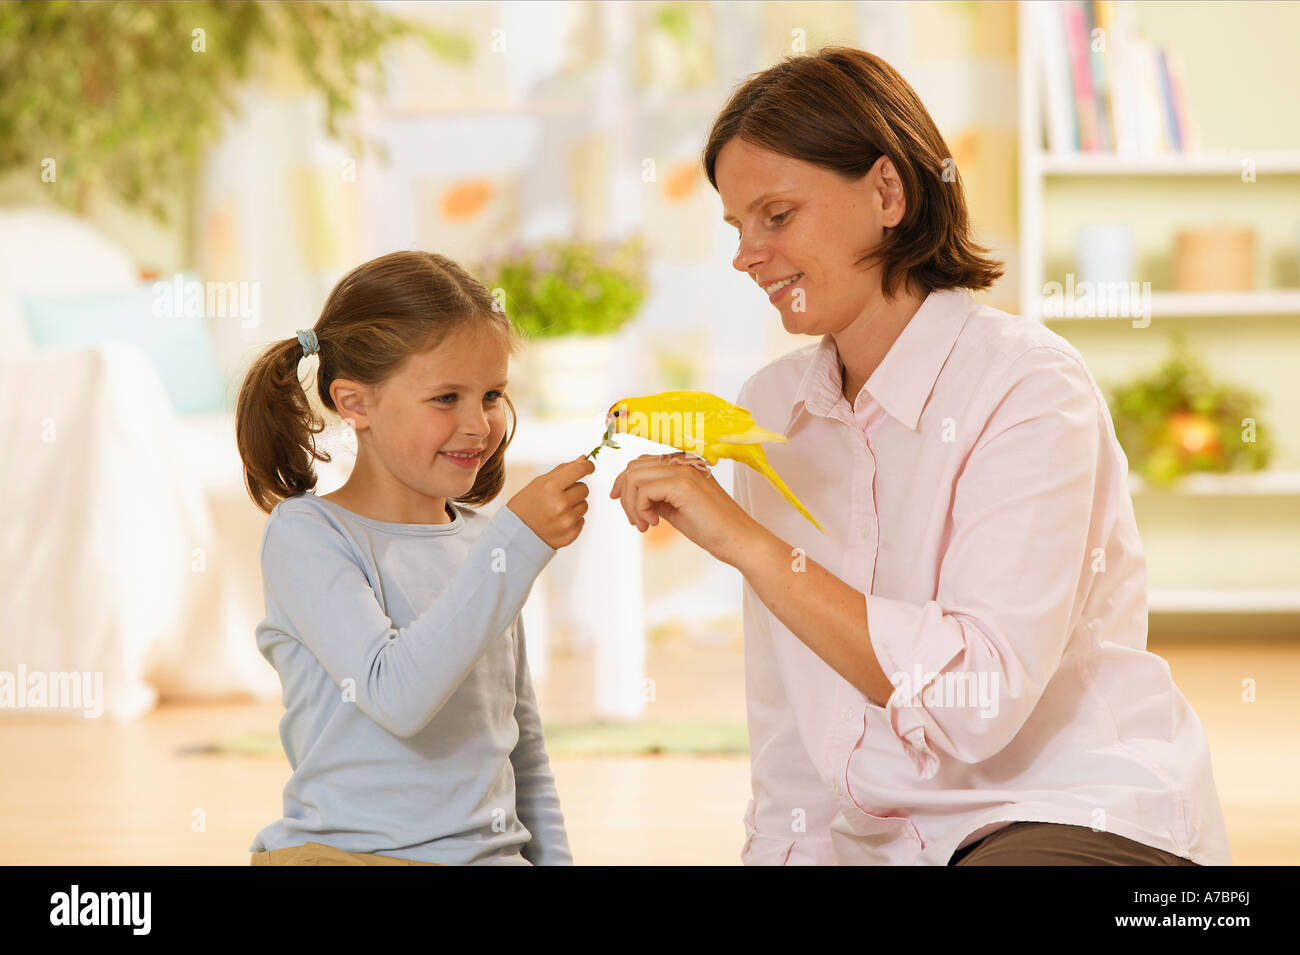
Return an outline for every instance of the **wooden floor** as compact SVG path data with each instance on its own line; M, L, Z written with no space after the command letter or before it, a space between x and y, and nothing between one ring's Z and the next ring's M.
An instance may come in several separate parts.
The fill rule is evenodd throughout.
M0 718L0 764L6 768L0 794L0 864L175 864L246 865L253 835L281 814L281 791L289 770L283 759L177 754L179 747L252 733L274 732L281 710L279 703L233 702L201 705L168 704L132 724L19 717ZM1234 645L1202 642L1154 645L1206 727L1235 863L1295 865L1300 859L1300 721L1300 643L1274 642ZM749 793L749 765L745 758L677 757L552 759L576 864L737 864L744 833L741 819ZM743 661L736 646L706 648L670 641L651 650L647 671L658 684L652 715L658 719L744 719ZM545 720L570 721L585 716L580 701L589 697L590 661L581 655L557 659L546 685L537 687ZM1242 701L1243 680L1255 680L1256 702Z

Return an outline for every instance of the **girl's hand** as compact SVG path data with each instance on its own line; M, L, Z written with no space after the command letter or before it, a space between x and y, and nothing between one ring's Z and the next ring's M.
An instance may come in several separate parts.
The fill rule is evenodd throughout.
M642 455L630 463L614 482L609 496L620 500L630 522L643 532L662 518L717 559L734 566L748 537L758 526L717 482L711 472L690 465L695 462L683 452L665 455Z
M508 501L506 506L541 539L552 548L557 549L574 542L583 527L589 489L580 479L594 472L596 466L584 456L558 466L550 471L535 478Z

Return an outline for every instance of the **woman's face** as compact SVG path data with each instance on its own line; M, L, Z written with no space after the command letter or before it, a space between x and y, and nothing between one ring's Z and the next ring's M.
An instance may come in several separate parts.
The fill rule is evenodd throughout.
M904 199L892 163L884 156L857 182L848 182L829 170L733 138L722 147L715 162L715 176L724 210L724 220L738 229L739 246L732 265L755 280L779 311L787 333L817 335L838 333L855 321L880 294L879 266L854 266L855 260L882 240L886 230L901 221ZM769 295L770 286L794 276L798 279Z

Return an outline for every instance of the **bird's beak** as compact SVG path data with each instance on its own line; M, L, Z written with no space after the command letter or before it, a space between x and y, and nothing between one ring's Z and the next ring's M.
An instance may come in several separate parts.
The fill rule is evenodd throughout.
M606 427L606 433L607 437L612 437L617 431L617 420L614 416L612 411L607 412L605 423Z

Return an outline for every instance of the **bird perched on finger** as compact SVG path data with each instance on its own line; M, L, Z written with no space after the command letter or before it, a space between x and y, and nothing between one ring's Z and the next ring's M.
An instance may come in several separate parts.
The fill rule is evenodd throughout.
M757 425L751 412L710 393L701 391L667 391L646 396L625 398L610 406L606 419L607 435L626 433L697 455L713 466L723 457L744 463L764 476L795 509L823 533L828 533L798 499L768 462L762 446L763 442L788 443L788 437Z

